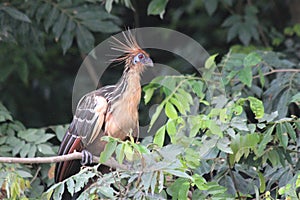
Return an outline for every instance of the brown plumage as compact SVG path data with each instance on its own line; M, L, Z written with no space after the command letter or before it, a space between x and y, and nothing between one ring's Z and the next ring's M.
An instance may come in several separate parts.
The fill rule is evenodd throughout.
M153 66L153 63L148 54L140 48L132 34L128 30L128 35L123 31L124 43L113 36L114 42L111 41L112 49L123 52L123 56L113 61L125 61L125 66L123 74L117 84L106 86L89 93L82 97L78 104L74 117L66 133L60 146L58 154L63 155L71 153L75 151L87 151L94 155L99 156L104 149L106 143L100 139L102 136L107 135L125 140L130 133L136 138L139 132L138 111L138 107L141 96L140 76L146 66ZM81 166L78 160L57 163L55 170L55 182L59 182L73 175L79 171ZM92 160L83 160L84 163L89 164ZM68 194L64 194L64 199L69 199Z

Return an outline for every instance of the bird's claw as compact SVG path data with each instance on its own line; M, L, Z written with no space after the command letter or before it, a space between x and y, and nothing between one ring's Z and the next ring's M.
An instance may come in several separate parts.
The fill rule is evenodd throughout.
M81 165L89 165L93 163L93 155L88 151L87 150L83 150L82 153Z

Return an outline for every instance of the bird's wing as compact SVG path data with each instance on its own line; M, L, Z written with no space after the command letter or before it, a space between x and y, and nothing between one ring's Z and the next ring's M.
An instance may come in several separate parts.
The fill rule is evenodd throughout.
M59 149L58 155L65 155L71 153L75 151L81 151L88 145L93 142L98 135L103 132L102 130L105 117L108 106L107 98L111 92L114 88L114 86L107 86L100 89L87 94L79 101L73 120L70 125L63 139ZM55 173L55 182L59 182L72 175L79 171L80 166L81 166L78 160L77 161L69 161L61 162L56 164Z

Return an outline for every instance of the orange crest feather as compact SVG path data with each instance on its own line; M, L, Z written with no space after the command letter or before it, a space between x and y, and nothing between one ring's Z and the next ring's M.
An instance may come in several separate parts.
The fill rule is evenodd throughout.
M144 53L145 53L140 47L137 42L136 39L129 29L127 32L127 33L123 31L122 33L125 40L125 42L122 41L113 36L111 36L114 40L115 41L110 41L112 51L113 50L115 50L124 53L125 55L121 57L114 59L112 59L113 63L114 61L118 61L121 62L141 52Z

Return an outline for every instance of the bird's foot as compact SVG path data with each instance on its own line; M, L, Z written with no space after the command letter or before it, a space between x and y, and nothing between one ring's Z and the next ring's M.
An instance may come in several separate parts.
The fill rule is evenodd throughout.
M93 156L90 152L86 150L82 150L82 154L81 165L89 165L93 163Z

